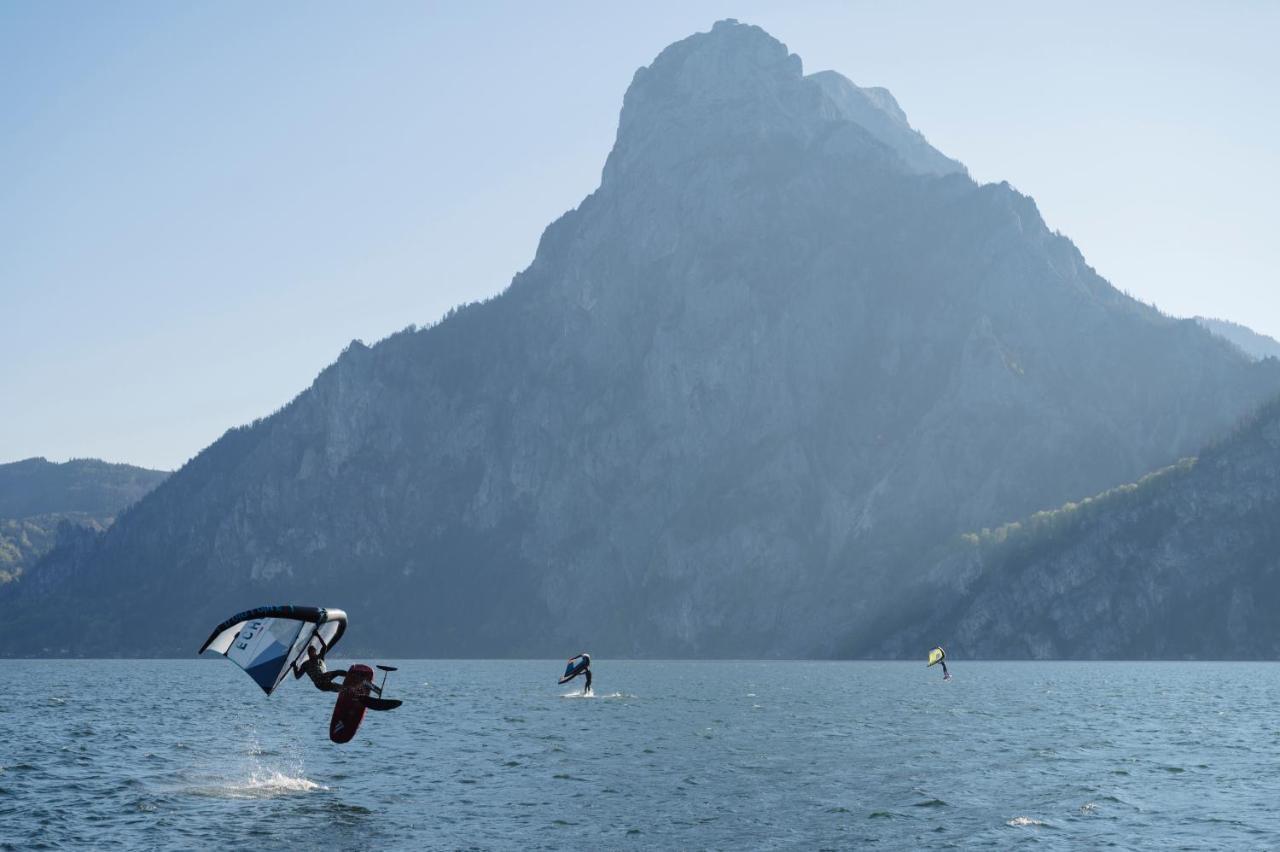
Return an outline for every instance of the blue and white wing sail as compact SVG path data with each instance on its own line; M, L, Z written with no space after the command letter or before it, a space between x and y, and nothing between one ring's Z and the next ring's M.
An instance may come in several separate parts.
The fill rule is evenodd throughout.
M590 665L590 657L586 654L582 654L574 657L568 660L564 675L559 679L559 683L563 684L575 678Z
M291 669L298 677L308 646L313 647L322 655L335 645L345 631L346 615L342 610L284 605L261 607L235 615L216 628L199 652L212 651L225 656L248 673L269 696Z

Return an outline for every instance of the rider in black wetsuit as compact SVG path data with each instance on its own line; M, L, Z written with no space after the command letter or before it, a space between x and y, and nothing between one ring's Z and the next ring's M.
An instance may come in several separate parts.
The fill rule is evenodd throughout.
M317 688L322 691L333 692L342 692L342 686L334 683L334 679L341 677L345 681L347 670L337 670L330 672L326 671L326 666L323 659L316 651L314 645L307 648L308 658L301 666L301 670L307 674Z
M583 653L577 655L585 661L585 667L579 673L585 675L585 685L583 691L583 695L591 694L592 686L592 675L590 667L591 660L589 654Z

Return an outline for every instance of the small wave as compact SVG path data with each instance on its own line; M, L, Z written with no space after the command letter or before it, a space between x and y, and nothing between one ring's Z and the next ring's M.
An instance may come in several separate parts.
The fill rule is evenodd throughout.
M913 803L913 807L928 808L947 807L948 805L945 801L935 798L932 798Z
M1006 824L1012 827L1041 826L1048 826L1046 822L1025 816L1019 816L1012 819L1008 820Z
M371 809L358 805L350 804L339 802L334 802L325 806L331 812L341 813L358 816L369 815L373 813Z

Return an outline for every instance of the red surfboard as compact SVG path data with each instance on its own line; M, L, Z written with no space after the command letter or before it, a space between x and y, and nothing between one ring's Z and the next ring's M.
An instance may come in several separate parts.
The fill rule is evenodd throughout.
M369 687L373 680L373 670L366 665L358 664L349 667L336 703L331 719L329 732L331 740L336 743L347 743L353 738L363 719L366 710L365 701L370 692Z

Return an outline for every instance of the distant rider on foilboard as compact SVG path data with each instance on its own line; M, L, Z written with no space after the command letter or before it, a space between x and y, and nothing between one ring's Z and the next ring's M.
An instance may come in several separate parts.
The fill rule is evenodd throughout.
M583 691L584 696L592 694L592 674L590 668L591 660L589 654L584 652L568 659L564 674L559 680L559 684L565 684L580 675L585 675L585 685Z

